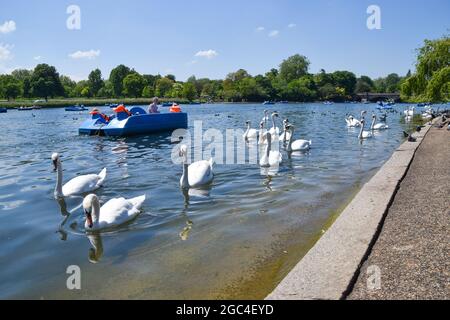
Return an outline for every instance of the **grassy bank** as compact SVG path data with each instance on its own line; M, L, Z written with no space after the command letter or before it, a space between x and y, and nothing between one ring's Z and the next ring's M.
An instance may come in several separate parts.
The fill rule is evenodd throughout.
M100 99L94 98L90 99L82 98L68 98L66 99L50 99L46 102L33 103L37 99L22 100L8 101L4 100L0 100L0 107L13 108L17 108L21 106L27 106L25 107L36 105L46 108L52 108L72 106L78 104L88 106L102 106L106 104L114 104L123 103L126 105L147 105L152 102L152 98L139 98L135 99L133 98L111 99ZM174 101L180 104L189 104L189 101L185 100L173 99L160 99L160 102L170 102Z

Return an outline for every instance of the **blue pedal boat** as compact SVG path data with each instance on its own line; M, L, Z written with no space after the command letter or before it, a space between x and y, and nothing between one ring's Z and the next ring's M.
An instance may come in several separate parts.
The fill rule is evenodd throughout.
M0 108L0 113L7 113L7 108Z
M187 129L188 123L187 114L182 112L158 113L149 114L143 109L139 107L132 107L129 112L119 112L108 120L101 114L92 114L91 118L84 121L79 128L79 134L92 135L121 136L127 136L149 134L158 132L171 131L178 129Z

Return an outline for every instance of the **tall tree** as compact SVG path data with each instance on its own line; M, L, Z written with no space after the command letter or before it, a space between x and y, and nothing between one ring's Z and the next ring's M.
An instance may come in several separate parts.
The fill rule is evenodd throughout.
M126 76L131 73L131 69L126 66L122 64L111 70L109 81L111 82L112 86L113 95L117 97L119 97L123 95L123 81Z
M191 101L193 101L197 96L197 92L195 87L193 83L189 82L186 82L183 86L183 97L188 100Z
M30 82L32 93L35 97L42 97L48 100L48 97L60 96L64 95L64 89L61 83L59 75L55 67L44 64L40 64L35 67Z
M141 96L143 89L145 85L145 80L142 76L137 73L130 73L124 78L123 83L124 93L128 96L137 98Z
M98 69L92 70L88 77L88 82L91 94L95 96L97 95L99 90L104 86L104 80L103 82L101 71Z
M11 99L16 99L21 93L21 84L19 80L18 80L14 77L10 75L1 75L0 78L0 95L5 98L9 101Z
M355 90L356 80L357 82L356 77L354 73L347 71L336 71L332 73L332 74L336 87L342 88L345 89L345 95L352 95Z
M308 59L304 56L297 54L288 58L281 63L280 67L279 76L284 80L288 82L298 79L307 74L310 63Z
M156 83L156 94L161 97L164 97L168 94L171 89L173 85L173 81L169 79L164 77L165 78L158 79Z

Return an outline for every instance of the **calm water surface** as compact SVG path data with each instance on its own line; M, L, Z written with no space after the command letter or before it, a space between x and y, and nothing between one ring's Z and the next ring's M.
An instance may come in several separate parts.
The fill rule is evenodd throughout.
M391 128L362 143L357 140L358 130L347 130L344 119L346 113L358 114L362 110L375 111L375 105L349 104L324 105L320 104L258 105L217 105L183 106L183 110L189 113L190 130L195 120L203 120L203 129L244 128L248 118L256 128L266 108L279 111L281 119L288 118L296 127L295 137L314 141L310 153L294 155L289 159L284 152L280 172L274 177L262 176L258 165L215 165L215 178L208 196L186 195L178 188L182 167L172 164L170 134L128 138L87 137L78 135L77 127L88 114L66 112L62 109L25 111L12 111L0 115L1 134L0 143L0 298L193 298L263 298L310 248L337 213L388 158L404 139L401 132L411 126L400 121L400 113L389 113L387 123ZM79 174L98 172L105 166L108 170L106 185L97 192L102 202L117 196L131 197L146 194L147 198L141 215L127 226L103 234L85 235L81 198L68 198L64 203L55 201L53 195L56 176L52 169L50 157L54 151L62 155L65 182ZM66 287L66 268L74 264L81 268L81 290L70 291ZM405 106L397 105L396 110L403 110Z

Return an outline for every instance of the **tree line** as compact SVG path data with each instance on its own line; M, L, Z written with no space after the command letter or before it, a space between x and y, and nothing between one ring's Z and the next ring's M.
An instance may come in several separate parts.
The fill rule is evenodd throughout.
M66 76L59 74L55 67L45 64L38 64L34 70L17 69L8 75L0 75L0 96L6 99L27 98L53 98L57 97L76 98L119 98L123 97L140 98L150 98L154 96L172 99L182 98L191 101L198 99L206 101L255 102L269 100L284 100L301 102L322 100L343 101L354 99L356 94L370 92L401 92L403 99L434 101L448 100L449 82L449 37L432 41L426 40L424 46L419 51L416 72L412 75L410 71L403 77L393 73L383 78L372 79L367 76L356 77L351 71L337 71L329 73L322 69L317 75L309 73L310 61L304 56L297 54L285 59L280 65L264 74L252 76L244 68L228 74L225 79L217 80L192 76L185 81L177 81L174 75L169 74L164 76L159 75L141 74L135 70L124 65L117 66L110 73L108 79L104 79L100 70L96 69L89 74L88 79L76 82Z

